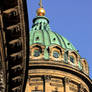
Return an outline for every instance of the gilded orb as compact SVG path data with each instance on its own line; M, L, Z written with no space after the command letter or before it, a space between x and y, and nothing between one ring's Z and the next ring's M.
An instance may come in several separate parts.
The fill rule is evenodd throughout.
M38 8L37 12L37 16L44 16L45 15L45 11L44 8Z

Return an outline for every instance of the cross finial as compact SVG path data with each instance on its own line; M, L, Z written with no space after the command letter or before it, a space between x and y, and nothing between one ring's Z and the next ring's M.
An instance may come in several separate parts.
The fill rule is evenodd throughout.
M39 8L38 8L37 12L37 16L45 16L45 9L44 9L42 4L42 0L40 0L39 6L41 7Z
M43 0L40 0L40 4L39 2L40 8L43 8L42 1Z

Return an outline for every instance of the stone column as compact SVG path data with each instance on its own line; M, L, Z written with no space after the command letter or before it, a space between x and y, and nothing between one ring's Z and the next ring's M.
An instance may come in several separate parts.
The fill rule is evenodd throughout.
M64 92L69 92L69 78L65 77L64 80Z
M84 88L82 84L80 84L79 88L79 92L85 92L83 90Z
M45 80L45 92L52 92L50 84L51 77L49 75L45 75L47 76L44 76Z

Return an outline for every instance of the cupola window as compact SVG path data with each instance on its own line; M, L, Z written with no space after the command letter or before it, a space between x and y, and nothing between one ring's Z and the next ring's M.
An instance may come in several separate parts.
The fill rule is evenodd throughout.
M40 56L40 50L39 49L35 49L34 52L34 56L36 57Z
M70 60L73 64L74 62L74 57L72 56L70 56Z
M59 52L55 51L53 53L53 57L58 58L59 58Z
M41 46L37 45L35 45L30 48L32 48L30 53L32 57L30 57L36 59L41 58L42 54L42 50Z
M53 41L57 40L55 39L57 38L53 38Z
M36 41L39 40L39 37L36 37Z

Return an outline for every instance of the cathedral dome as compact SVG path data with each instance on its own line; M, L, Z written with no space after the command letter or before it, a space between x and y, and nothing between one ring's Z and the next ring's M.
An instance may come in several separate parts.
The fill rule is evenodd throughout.
M55 32L51 31L49 24L49 20L44 16L36 16L38 17L34 18L33 23L32 30L31 28L30 35L30 39L31 55L31 59L38 59L36 60L40 59L40 60L42 59L54 61L61 62L63 62L68 65L79 70L85 70L83 71L87 74L89 73L88 66L88 65L85 59L81 59L81 58L74 46L73 47L72 43L67 40L67 39L60 35Z
M55 32L51 31L51 30L48 24L49 22L47 18L43 16L44 17L37 16L33 21L34 24L31 31L30 32L30 45L35 44L33 43L38 43L46 46L57 45L59 45L63 48L67 50L72 50L77 51L73 45L72 46L72 42L71 44L67 39L60 35Z
M83 58L81 58L81 57L76 49L72 44L72 43L62 36L52 31L49 25L49 21L48 18L45 17L45 13L46 13L43 7L42 6L42 0L40 0L40 7L37 11L37 15L36 18L33 19L33 23L32 28L29 34L30 34L30 39L29 37L30 45L30 53L28 67L28 79L26 87L26 92L30 91L31 90L33 92L37 91L42 92L76 92L74 91L78 92L82 91L85 92L89 92L88 89L91 83L92 83L88 76L89 74L89 70L87 61ZM91 86L90 89L91 91Z

